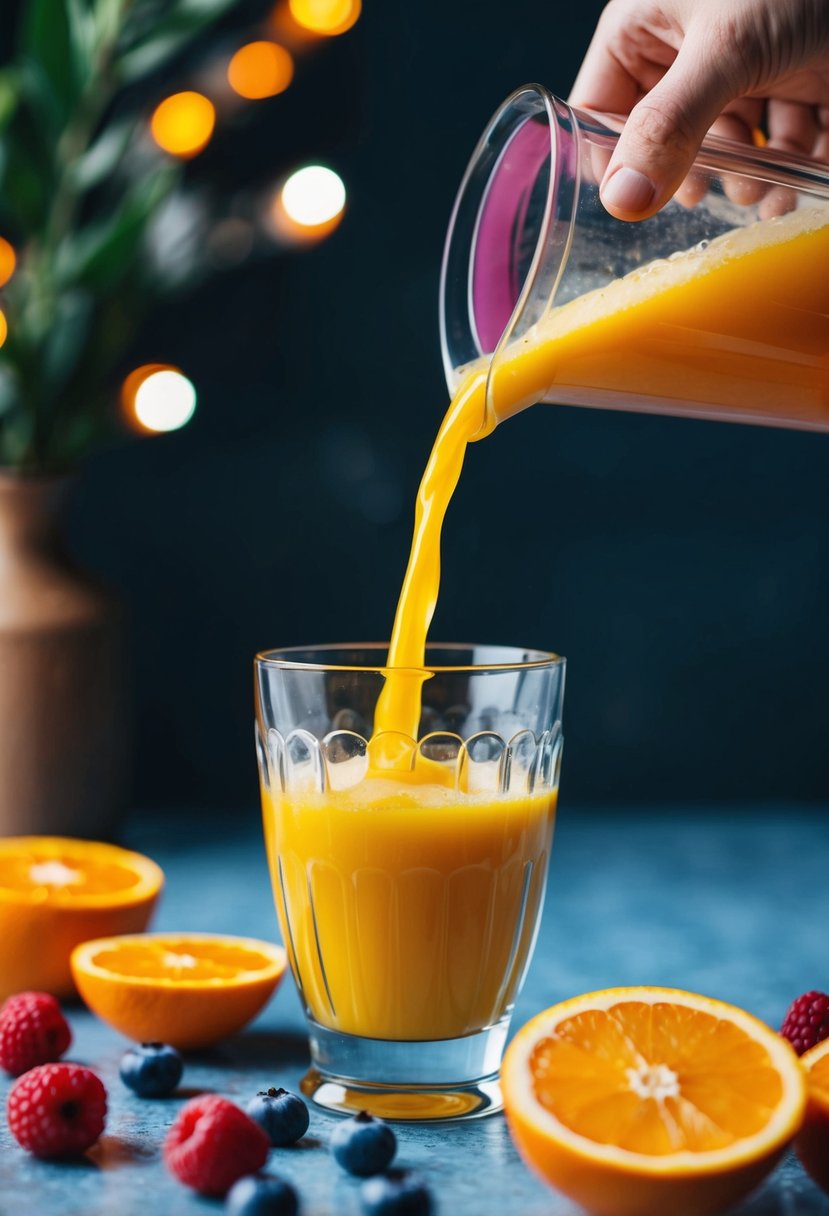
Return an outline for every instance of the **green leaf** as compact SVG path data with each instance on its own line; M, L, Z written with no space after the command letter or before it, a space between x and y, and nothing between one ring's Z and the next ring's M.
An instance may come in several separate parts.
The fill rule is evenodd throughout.
M129 273L141 251L149 219L161 202L170 192L179 176L177 167L165 166L149 179L136 184L125 197L116 213L103 221L89 226L70 241L66 241L59 253L57 268L60 278L66 283L75 283L98 293L110 291Z
M105 181L118 167L130 144L136 130L137 121L133 115L127 119L116 121L106 127L92 146L69 167L72 181L76 189L83 191L89 190Z
M17 74L12 67L0 68L0 133L6 128L16 112L19 96L20 83Z
M133 82L155 71L185 47L192 36L192 30L172 31L159 34L136 47L122 56L117 68L119 79L126 84Z
M97 40L99 46L107 46L115 44L123 18L125 6L124 0L97 0L95 12L95 32Z
M121 56L117 70L121 81L128 83L155 71L175 55L184 49L190 40L236 4L239 0L179 0L166 17L151 25L145 25L144 29L150 31L146 37L139 31L127 44L127 48Z
M239 0L179 0L178 12L183 15L197 18L203 22L209 22L215 20L225 12L239 2Z
M49 177L37 157L32 143L21 133L15 132L14 138L6 137L3 142L4 155L0 185L0 194L2 198L2 209L24 233L36 232L44 221L49 197Z
M86 344L93 318L94 300L88 292L75 291L62 294L58 302L57 313L53 324L43 343L40 354L40 372L45 390L44 401L56 407L60 388L74 371Z
M68 115L66 109L53 90L52 84L43 65L34 60L24 60L19 67L17 76L19 99L24 105L18 110L25 108L33 121L31 135L35 137L39 146L48 145L49 149L54 149L58 138L65 127Z
M77 80L70 36L69 20L65 0L28 0L24 10L21 47L22 54L41 70L51 90L58 107L65 114L70 110L77 95Z
M75 66L75 76L82 88L88 83L93 72L96 47L96 29L94 12L87 7L86 0L66 0L66 7L71 51Z

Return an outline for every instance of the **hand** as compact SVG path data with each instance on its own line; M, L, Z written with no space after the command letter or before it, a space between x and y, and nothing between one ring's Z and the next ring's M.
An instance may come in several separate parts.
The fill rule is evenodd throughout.
M678 189L688 173L707 130L750 142L757 127L765 126L769 146L829 162L829 0L610 0L603 12L569 99L574 106L629 116L602 180L601 197L606 209L622 220L640 220L658 211Z

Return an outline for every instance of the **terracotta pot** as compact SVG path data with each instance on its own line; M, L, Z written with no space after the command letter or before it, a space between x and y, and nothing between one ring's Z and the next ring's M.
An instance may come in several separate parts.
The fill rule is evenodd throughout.
M0 473L0 834L61 834L104 839L113 836L125 799L126 745L122 613L117 601L72 564L61 543L60 524L71 480Z

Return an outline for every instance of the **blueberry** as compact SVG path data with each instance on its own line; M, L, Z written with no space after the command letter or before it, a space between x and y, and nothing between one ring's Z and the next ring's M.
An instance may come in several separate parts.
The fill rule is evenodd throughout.
M133 1045L124 1053L120 1066L120 1076L124 1084L139 1096L148 1098L163 1097L173 1092L181 1080L183 1069L182 1058L176 1049L169 1045L156 1042Z
M289 1183L275 1176L251 1175L239 1179L228 1192L225 1203L225 1213L229 1216L297 1216L300 1209L297 1193Z
M338 1125L331 1136L330 1146L336 1160L342 1168L355 1175L368 1176L382 1172L391 1162L396 1152L396 1138L394 1132L383 1120L375 1118L364 1110Z
M396 1169L365 1181L360 1188L361 1203L364 1216L431 1216L434 1210L431 1194L425 1184L414 1174L408 1171Z
M261 1126L268 1136L273 1146L282 1147L294 1144L305 1134L309 1125L309 1114L307 1106L300 1097L282 1088L270 1088L265 1092L259 1092L247 1105L247 1114Z

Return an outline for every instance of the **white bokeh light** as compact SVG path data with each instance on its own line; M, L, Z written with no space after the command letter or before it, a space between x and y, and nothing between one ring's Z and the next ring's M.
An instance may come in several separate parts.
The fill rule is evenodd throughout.
M291 220L304 227L313 227L325 224L336 218L344 209L346 197L345 185L339 175L332 170L320 165L311 165L296 171L285 181L281 193L281 200L285 212Z
M134 411L137 419L146 429L157 432L173 431L185 425L193 416L196 406L196 392L192 383L180 372L173 370L160 370L147 377L140 386L135 395Z

